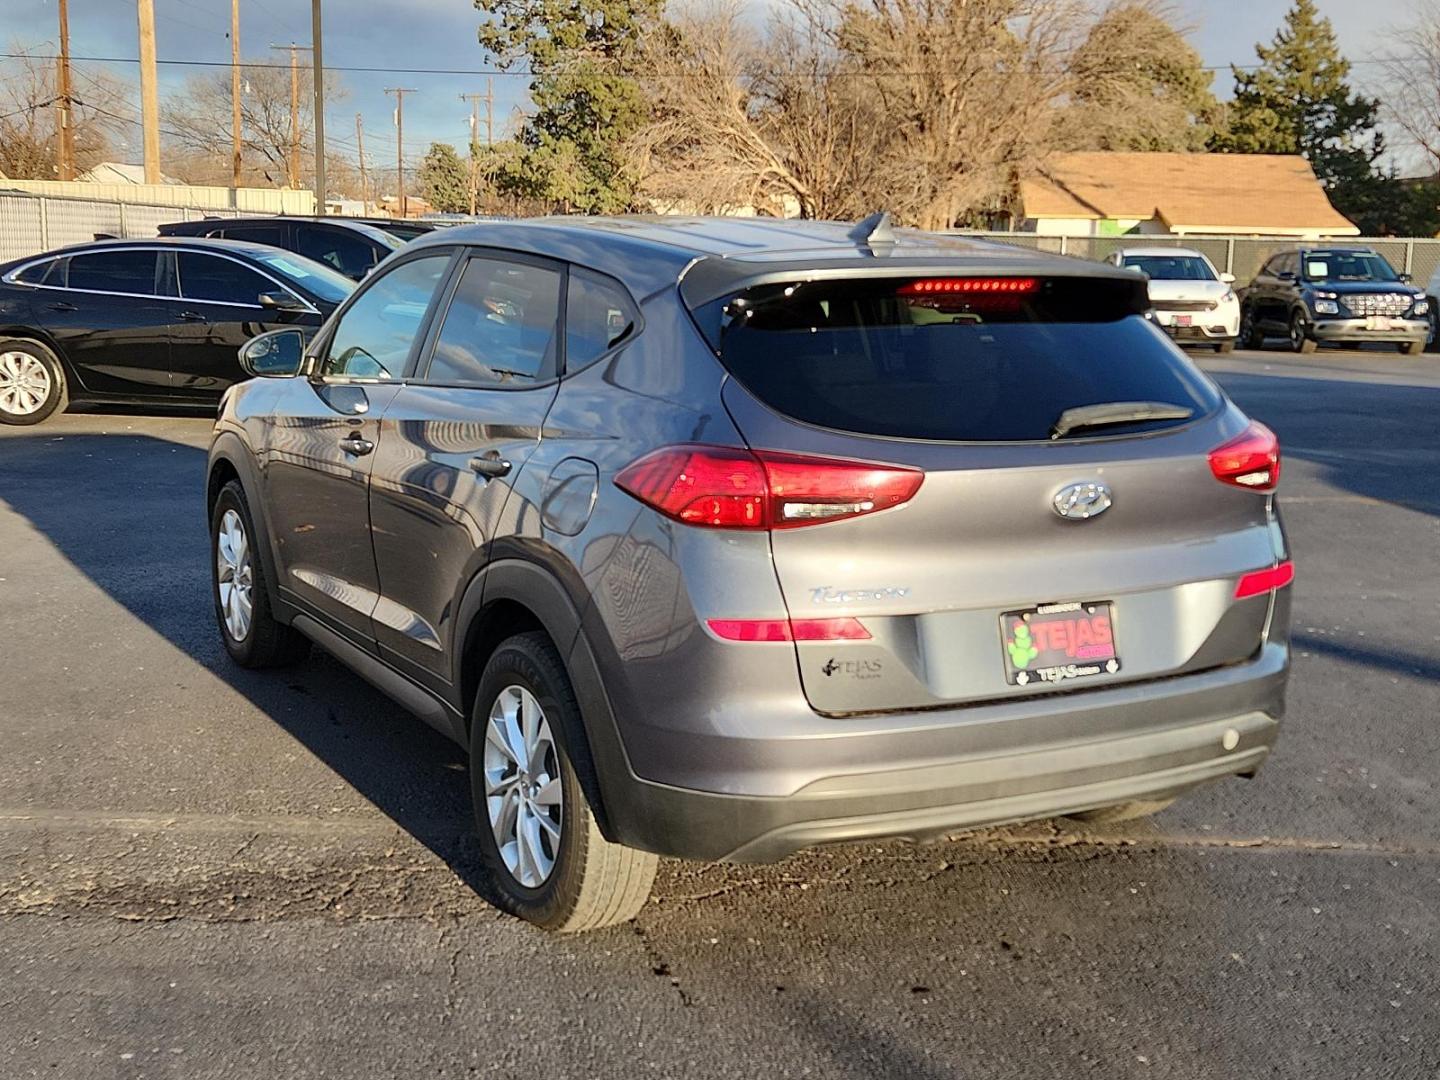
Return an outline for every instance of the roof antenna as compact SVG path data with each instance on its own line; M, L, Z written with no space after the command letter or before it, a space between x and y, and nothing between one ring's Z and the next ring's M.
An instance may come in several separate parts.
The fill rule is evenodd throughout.
M861 244L874 248L884 246L893 246L897 241L888 211L881 211L867 217L855 225L847 234L849 238Z

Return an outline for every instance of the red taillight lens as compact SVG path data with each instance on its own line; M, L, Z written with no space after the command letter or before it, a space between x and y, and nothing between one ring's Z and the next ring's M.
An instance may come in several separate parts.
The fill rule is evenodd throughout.
M1040 283L1035 278L1013 277L994 278L941 278L921 279L909 282L899 287L896 294L901 297L925 297L951 295L980 294L1027 294L1036 292Z
M832 618L795 620L782 619L766 620L708 620L707 625L720 638L733 641L760 642L846 640L869 640L872 636L856 618Z
M719 528L780 529L850 518L901 505L913 497L923 481L923 473L912 469L781 453L709 446L692 445L663 448L643 457L620 472L614 481L620 488L665 515L687 524Z
M1263 492L1274 491L1278 483L1281 468L1279 443L1273 432L1259 422L1253 422L1242 434L1210 452L1208 461L1216 478L1228 484Z
M1266 593L1290 585L1294 578L1293 562L1285 561L1273 567L1247 573L1238 582L1235 594L1236 599L1244 599Z

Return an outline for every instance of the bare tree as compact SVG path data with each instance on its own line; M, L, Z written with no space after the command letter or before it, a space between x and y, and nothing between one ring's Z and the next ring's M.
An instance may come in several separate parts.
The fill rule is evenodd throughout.
M1406 42L1403 47L1379 57L1380 72L1375 88L1384 117L1412 148L1422 155L1431 173L1440 174L1440 0L1415 0L1412 7L1413 21L1411 25L1395 29L1391 39Z
M1054 146L1053 111L1070 86L1066 65L1083 12L1078 0L789 0L790 7L761 32L743 25L733 6L680 13L670 36L652 46L654 120L634 141L636 167L644 172L642 190L677 207L718 210L745 204L773 212L795 209L807 216L853 216L886 207L901 220L928 228L945 227L1004 202L1018 177L1036 170Z
M630 144L633 166L641 177L641 191L664 208L702 212L731 212L744 208L777 215L834 216L848 210L855 200L859 177L875 163L863 150L875 140L867 108L841 70L846 60L808 19L782 15L773 18L764 34L743 26L740 6L730 0L717 3L683 9L674 15L667 31L651 42L646 57L652 75L645 81L654 105L653 119Z
M172 98L163 109L163 125L170 143L172 171L190 182L230 183L231 113L230 73L225 69L190 78L182 94ZM287 177L287 161L291 144L290 75L288 67L265 61L242 65L242 177L246 183L272 186L284 184ZM302 67L299 80L299 135L301 147L301 170L307 177L313 168L313 77L308 67ZM326 76L326 97L331 103L343 100L346 92L337 79Z
M0 77L0 173L15 179L54 179L57 161L58 81L54 63L40 58L14 41L6 50L18 56L7 61ZM71 110L77 171L87 170L106 157L116 136L125 128L125 91L109 74L85 74L76 79Z

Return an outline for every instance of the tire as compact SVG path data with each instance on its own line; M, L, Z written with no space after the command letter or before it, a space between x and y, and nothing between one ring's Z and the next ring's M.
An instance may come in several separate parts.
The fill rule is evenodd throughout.
M1302 312L1296 311L1291 316L1289 327L1289 335L1290 347L1293 352L1303 354L1310 354L1316 351L1318 344L1310 335L1307 320Z
M68 397L67 386L62 366L54 353L40 342L24 338L0 338L0 423L21 426L38 424L64 408Z
M1413 356L1421 354L1425 346L1425 342L1415 341L1401 342L1398 347L1402 355L1409 356Z
M1176 796L1167 798L1126 802L1069 815L1067 819L1092 824L1120 822L1151 816L1167 808L1174 803Z
M1217 354L1226 355L1231 354L1235 349L1237 343L1233 340L1227 340L1216 344L1216 350Z
M1433 352L1440 350L1440 310L1436 310L1440 302L1434 297L1427 297L1429 305L1429 313L1428 317L1429 329L1424 351Z
M1258 350L1264 348L1264 335L1256 324L1253 309L1247 307L1242 310L1241 322L1239 332L1239 342L1242 348L1249 350Z
M655 855L608 842L601 832L576 771L591 768L585 749L572 734L583 731L579 707L561 660L545 633L532 632L506 639L491 656L481 676L472 715L470 742L470 777L481 855L490 899L503 910L553 932L579 932L630 921L649 898L658 860Z
M309 653L310 641L293 628L276 620L270 610L268 586L262 561L255 556L257 535L241 483L233 479L223 487L211 512L212 597L218 627L228 654L242 667L256 669L289 666L302 661ZM244 545L236 542L237 531ZM244 620L239 613L249 610Z

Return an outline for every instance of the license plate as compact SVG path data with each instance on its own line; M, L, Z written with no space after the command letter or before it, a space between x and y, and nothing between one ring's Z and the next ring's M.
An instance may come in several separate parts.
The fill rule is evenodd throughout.
M1001 635L1007 683L1025 686L1037 683L1053 683L1115 674L1121 667L1114 645L1112 603L1099 601L1042 605L1034 608L1004 613L1001 617Z
M1179 327L1188 327L1192 326L1193 318L1191 315L1174 315L1172 321L1172 325Z
M1393 328L1393 323L1391 318L1383 316L1368 316L1365 321L1365 329L1375 331L1387 331Z

